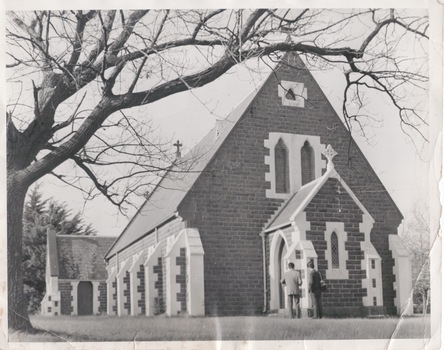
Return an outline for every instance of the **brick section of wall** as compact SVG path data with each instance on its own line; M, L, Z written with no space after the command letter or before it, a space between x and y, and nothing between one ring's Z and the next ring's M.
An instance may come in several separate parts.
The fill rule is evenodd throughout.
M106 282L100 282L98 289L99 289L99 297L98 295L99 307L98 311L101 315L101 313L106 313L107 311L107 286Z
M282 65L263 87L250 107L224 142L179 207L179 213L187 222L187 227L198 227L205 252L205 300L206 314L219 315L250 314L262 311L263 305L262 241L259 235L267 221L283 201L264 197L267 189L271 186L265 179L265 173L269 171L263 160L269 151L264 147L264 140L269 139L269 132L277 132L320 136L322 145L330 144L338 153L334 160L337 170L364 205L376 221L371 236L371 241L383 259L384 306L393 305L393 275L391 270L393 265L388 249L388 235L394 233L402 219L378 178L354 142L349 146L349 135L320 88L308 71ZM307 87L308 97L304 108L283 106L277 92L278 84L281 80L301 82ZM354 242L350 242L347 249L352 249ZM322 249L322 242L318 242L318 249ZM360 274L359 269L351 275ZM294 66L298 62L290 62Z
M127 270L126 273L125 277L123 277L123 283L125 287L123 288L125 288L123 292L125 302L124 303L124 310L125 308L128 312L129 315L131 311L131 299L130 292L131 294L130 285L130 274Z
M166 288L163 288L164 284L164 267L163 260L160 256L158 259L158 264L154 266L153 267L153 272L158 275L157 276L157 280L153 283L155 283L155 288L156 290L157 288L159 297L158 296L159 313L161 313L165 312L166 306L164 303L164 289Z
M306 210L306 218L311 224L311 230L307 231L307 240L311 240L318 256L318 268L325 280L328 263L325 257L325 252L327 248L327 243L325 240L326 222L343 222L347 237L345 244L345 249L348 253L348 259L346 262L346 267L349 273L349 278L346 280L342 279L336 280L326 280L328 285L329 287L327 292L323 294L323 304L327 313L329 307L358 307L362 306L362 297L366 295L367 291L362 286L362 281L366 276L366 271L361 269L361 262L364 256L359 243L365 240L364 233L359 232L359 225L362 220L362 212L345 190L336 179L328 179L325 184L307 207ZM340 187L341 196L337 194Z
M139 267L139 271L137 273L137 278L140 282L138 286L137 287L137 292L140 294L138 300L138 306L141 307L142 315L145 315L145 271L144 266L142 263Z
M61 300L61 314L64 315L70 315L73 310L72 305L73 296L72 295L72 290L73 288L70 281L63 281L59 280L59 288Z
M180 271L179 275L176 275L176 281L180 286L180 291L181 292L177 293L176 299L181 305L181 312L187 312L187 295L186 290L187 286L186 265L186 248L180 248L180 256L176 257L176 266L180 266Z
M117 281L113 281L115 282L112 282L113 294L113 312L117 313Z

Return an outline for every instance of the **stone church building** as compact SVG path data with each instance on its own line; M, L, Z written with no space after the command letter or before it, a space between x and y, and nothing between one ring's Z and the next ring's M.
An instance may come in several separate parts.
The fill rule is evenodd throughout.
M410 258L397 233L397 229L403 218L401 213L360 149L350 137L341 120L300 58L291 54L285 57L259 88L252 93L198 143L194 149L177 161L190 164L191 171L184 173L175 165L159 183L105 255L107 272L106 287L106 310L109 315L154 315L164 313L168 315L249 315L278 312L285 308L286 298L280 280L290 261L303 276L301 307L304 315L309 315L312 305L308 293L307 262L313 260L329 287L323 298L326 316L363 316L375 314L411 314L413 309L407 302L411 292Z

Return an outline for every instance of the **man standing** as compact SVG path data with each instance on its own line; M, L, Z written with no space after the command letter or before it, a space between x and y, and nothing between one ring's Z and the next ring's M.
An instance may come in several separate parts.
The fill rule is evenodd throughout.
M310 268L309 273L309 292L311 297L314 310L314 318L322 318L323 314L322 297L321 285L320 280L321 282L321 276L319 272L314 269L314 263L311 259L306 266Z
M290 317L294 319L293 304L293 300L296 306L297 314L297 318L300 318L300 308L299 304L300 298L300 287L302 284L302 282L299 271L294 270L294 263L290 262L288 265L289 269L285 274L281 282L286 288L287 293L288 297L287 304L288 312Z

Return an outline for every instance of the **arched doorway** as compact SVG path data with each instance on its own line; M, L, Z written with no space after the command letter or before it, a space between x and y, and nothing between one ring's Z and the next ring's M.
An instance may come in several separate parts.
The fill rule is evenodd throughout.
M281 238L281 241L279 247L278 259L277 264L279 268L279 275L278 273L279 278L277 282L278 282L279 286L279 308L284 310L285 306L285 289L280 282L282 280L285 270L285 263L283 258L286 254L287 252L287 248L284 239Z
M92 315L93 313L93 287L91 282L87 282L83 281L78 283L78 288L77 299L78 311L78 315Z

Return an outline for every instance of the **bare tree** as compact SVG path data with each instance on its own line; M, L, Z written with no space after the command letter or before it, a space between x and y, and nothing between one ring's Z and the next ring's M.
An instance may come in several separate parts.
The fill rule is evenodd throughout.
M428 20L424 13L417 14L404 11L370 9L345 11L314 9L285 10L279 9L231 10L214 10L65 11L8 12L7 32L9 83L15 93L6 113L7 127L8 285L9 307L9 326L14 329L27 329L31 327L23 300L22 272L20 268L21 253L23 203L29 186L49 173L93 196L100 193L122 209L130 203L132 195L143 193L150 184L148 174L162 173L171 162L171 156L149 130L149 117L137 120L129 115L128 109L149 104L174 94L203 86L213 81L241 62L266 57L276 61L286 52L299 53L310 65L324 68L334 65L342 67L346 81L343 109L346 125L351 129L353 121L359 124L366 91L377 92L387 97L399 111L400 124L420 131L426 120L409 98L426 85L426 51L421 49L427 46ZM93 186L88 188L77 172L62 173L60 164L72 163ZM400 43L406 41L417 46L413 53L399 52ZM118 174L111 179L105 174Z
M431 249L430 234L431 234L428 215L429 211L427 208L416 205L409 220L402 226L401 237L411 255L412 269L413 302L414 306L419 304L424 315L426 314L429 306L430 278L430 247Z

